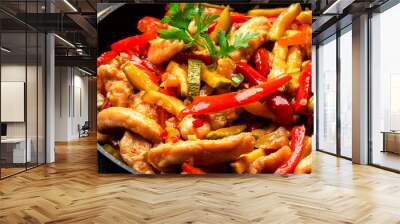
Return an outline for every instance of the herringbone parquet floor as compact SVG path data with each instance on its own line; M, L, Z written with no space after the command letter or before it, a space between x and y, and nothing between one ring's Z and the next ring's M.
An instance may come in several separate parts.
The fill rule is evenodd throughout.
M268 175L252 176L196 177L137 177L129 175L98 175L96 169L95 139L89 138L78 142L57 145L57 163L40 167L10 178L0 181L0 223L179 223L329 223L400 223L400 175L367 166L352 165L349 161L340 159L321 153L316 153L313 174L285 177Z

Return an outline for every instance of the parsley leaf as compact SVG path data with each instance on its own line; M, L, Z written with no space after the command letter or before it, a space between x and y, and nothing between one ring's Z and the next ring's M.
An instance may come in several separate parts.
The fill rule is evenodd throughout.
M187 30L189 24L194 16L198 14L199 10L199 7L196 7L195 4L184 4L184 8L182 10L180 4L181 3L170 3L170 7L168 11L169 15L170 16L165 16L161 21L161 23L167 23L177 28Z
M202 36L202 37L205 41L205 45L209 52L211 56L213 62L216 58L216 54L217 56L216 49L216 48L209 35L205 34L200 35Z
M161 29L157 30L159 33L161 38L165 39L176 40L176 39L184 41L186 44L190 43L194 41L190 34L187 31L175 28L170 28L172 29L165 30Z
M222 30L218 33L217 38L218 42L220 46L220 50L219 50L218 54L221 58L229 56L229 54L238 49L242 48L246 48L250 46L248 42L248 41L252 39L258 35L258 33L252 33L246 32L248 33L242 33L236 36L232 45L229 45L225 31Z

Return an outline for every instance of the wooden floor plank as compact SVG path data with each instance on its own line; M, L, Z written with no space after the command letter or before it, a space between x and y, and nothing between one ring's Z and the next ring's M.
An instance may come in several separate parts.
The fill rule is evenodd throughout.
M368 166L355 165L348 161L321 153L316 153L312 175L295 175L287 177L268 175L244 176L182 177L138 177L122 174L97 174L95 138L91 137L75 142L56 144L56 163L40 167L0 181L0 223L400 223L400 175Z

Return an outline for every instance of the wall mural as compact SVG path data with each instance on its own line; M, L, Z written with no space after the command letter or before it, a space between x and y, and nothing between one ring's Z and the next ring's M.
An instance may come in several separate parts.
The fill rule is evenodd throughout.
M311 89L312 21L312 12L298 3L284 6L272 4L255 5L245 4L218 5L203 3L171 3L166 5L156 4L98 4L105 9L98 13L102 20L98 22L100 55L97 60L98 101L97 135L99 156L99 171L103 172L112 166L117 166L136 174L200 174L223 173L252 174L263 173L286 174L311 172L311 138L313 131L314 100Z

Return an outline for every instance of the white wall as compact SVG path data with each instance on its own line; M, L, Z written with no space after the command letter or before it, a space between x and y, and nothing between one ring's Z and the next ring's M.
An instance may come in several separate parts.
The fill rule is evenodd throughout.
M55 84L56 88L55 95L55 122L56 126L55 139L57 141L67 141L79 138L78 125L83 125L85 121L88 121L88 78L83 76L84 74L75 68L67 67L56 67L56 80Z

